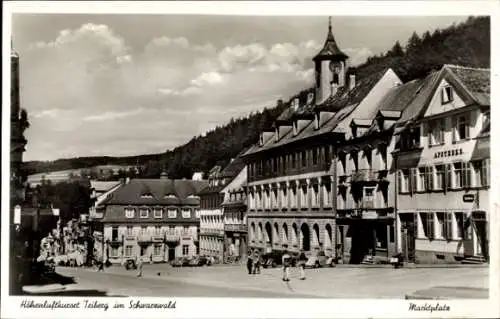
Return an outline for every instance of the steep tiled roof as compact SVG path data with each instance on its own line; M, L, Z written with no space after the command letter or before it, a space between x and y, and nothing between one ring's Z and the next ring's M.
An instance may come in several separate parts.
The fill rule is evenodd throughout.
M445 65L445 68L452 72L459 81L463 84L465 89L471 94L478 104L483 105L490 105L490 94L491 90L490 85L490 69L483 69L452 65Z
M241 158L242 157L238 157L233 160L222 170L221 175L222 178L233 178L237 176L245 166L245 164Z
M166 179L132 179L129 183L124 185L113 193L112 198L105 204L112 205L199 205L199 199L190 197L190 195L194 195L204 188L208 185L207 181L180 180ZM144 191L148 191L152 196L152 198L147 198L142 196ZM167 195L175 195L173 196L165 196Z
M339 90L335 96L330 98L324 104L315 106L312 112L323 111L335 112L334 116L328 120L318 129L315 128L314 121L310 121L298 134L294 135L292 130L284 131L278 142L273 138L269 139L264 145L254 145L244 154L247 155L261 151L278 147L293 142L328 133L332 133L339 122L347 117L369 93L380 80L387 73L388 69L370 75L358 81L356 87L349 91L345 89ZM281 114L280 118L282 119L286 117L293 118L294 110L290 107ZM308 105L305 107L309 108L312 106Z
M96 190L96 192L105 192L119 185L121 183L118 181L102 181L90 180L91 188Z
M419 81L417 88L415 92L415 96L404 110L401 116L396 125L400 125L407 122L409 120L415 119L419 115L426 104L426 100L431 96L433 89L437 83L442 71L438 71L430 74L423 79Z
M377 72L372 74L357 81L356 86L350 91L343 87L338 90L335 95L330 97L322 104L317 106L317 110L321 110L333 112L336 112L348 105L359 104L369 93L373 88L387 72L389 70L387 69Z

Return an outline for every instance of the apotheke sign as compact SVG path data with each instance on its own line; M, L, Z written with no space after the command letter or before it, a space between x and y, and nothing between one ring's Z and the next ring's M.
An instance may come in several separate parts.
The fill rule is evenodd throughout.
M460 149L454 149L443 151L439 151L434 153L434 157L435 159L439 158L456 156L463 155L463 149L459 148Z

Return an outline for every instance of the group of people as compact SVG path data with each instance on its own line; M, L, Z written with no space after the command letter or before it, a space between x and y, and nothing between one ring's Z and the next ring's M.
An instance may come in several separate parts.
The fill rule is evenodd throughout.
M249 275L254 274L260 274L260 268L262 264L260 255L257 252L254 256L251 252L249 252L247 262L247 269ZM293 264L293 258L286 250L282 256L283 277L283 281L290 281L290 269ZM302 250L295 265L300 269L300 280L306 280L305 273L305 268L307 260L305 253Z
M258 274L260 273L260 269L262 265L261 258L258 254L254 255L253 255L249 252L247 260L247 264L248 274Z

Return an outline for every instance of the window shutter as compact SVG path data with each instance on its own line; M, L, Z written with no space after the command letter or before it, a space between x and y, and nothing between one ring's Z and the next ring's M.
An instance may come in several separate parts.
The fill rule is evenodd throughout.
M398 193L402 193L403 189L402 187L403 179L403 173L400 169L398 172Z
M417 188L418 172L417 168L411 168L410 173L410 180L411 192L412 194L416 192Z

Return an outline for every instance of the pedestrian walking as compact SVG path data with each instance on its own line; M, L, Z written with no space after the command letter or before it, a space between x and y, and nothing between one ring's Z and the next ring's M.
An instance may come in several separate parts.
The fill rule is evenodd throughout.
M252 273L253 263L253 259L251 255L249 253L247 260L247 266L248 274L251 275Z
M301 251L298 262L298 266L300 271L300 280L305 280L305 267L307 260L307 258L304 252L302 251Z
M137 256L136 258L137 264L136 262L138 271L137 277L142 277L142 273L143 263L141 256Z
M283 281L290 281L289 275L289 271L291 260L291 256L287 253L289 252L285 251L282 257L283 273Z

